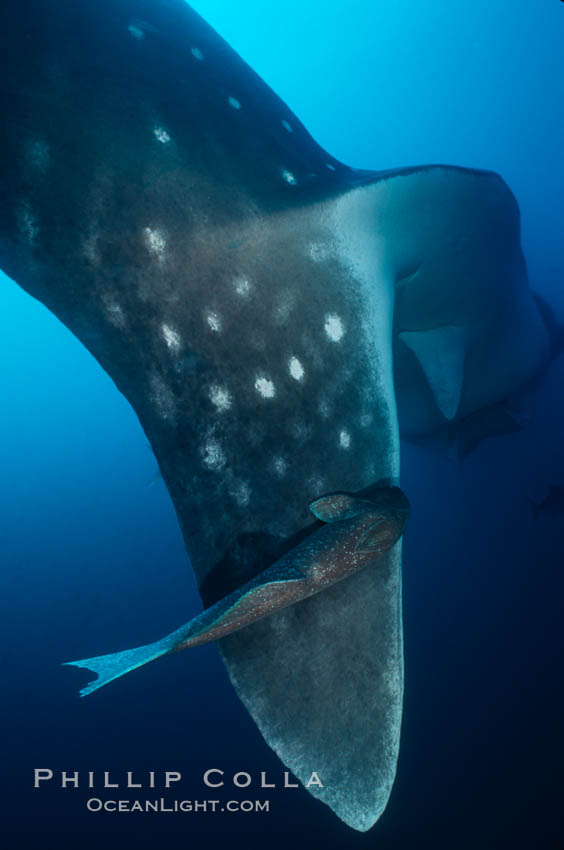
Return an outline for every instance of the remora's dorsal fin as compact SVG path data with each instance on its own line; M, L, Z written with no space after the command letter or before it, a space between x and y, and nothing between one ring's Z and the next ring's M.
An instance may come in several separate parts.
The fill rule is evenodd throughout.
M466 334L463 328L453 325L447 325L432 330L414 331L403 331L399 336L416 356L425 374L437 405L447 420L452 420L458 411L462 389L464 373L464 363L466 352Z
M320 520L326 523L329 523L347 519L359 514L367 506L365 501L348 493L333 493L319 498L313 501L309 507L311 512Z

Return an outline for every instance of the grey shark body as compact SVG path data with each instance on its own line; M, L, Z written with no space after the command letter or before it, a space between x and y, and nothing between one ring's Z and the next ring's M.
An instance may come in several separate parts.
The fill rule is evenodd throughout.
M78 336L132 404L150 441L174 504L205 605L213 605L290 552L313 528L307 504L330 490L361 491L380 479L397 480L399 473L399 415L404 431L423 434L503 398L538 370L547 357L547 334L528 286L519 240L519 210L507 186L494 174L440 166L385 172L356 171L339 162L317 145L292 112L182 0L99 0L72 4L46 0L13 0L0 12L0 91L4 128L0 141L0 263L4 271L51 310ZM403 688L400 543L379 560L378 570L366 570L220 640L230 678L268 743L300 779L318 771L325 786L308 788L354 829L370 829L386 805L396 771Z

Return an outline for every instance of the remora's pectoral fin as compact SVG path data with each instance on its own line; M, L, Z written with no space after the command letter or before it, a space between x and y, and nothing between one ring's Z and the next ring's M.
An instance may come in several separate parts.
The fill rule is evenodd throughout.
M367 503L363 500L350 494L344 493L334 493L319 498L312 502L309 507L314 516L325 523L330 523L350 518L355 516L367 508Z
M425 375L438 408L447 420L451 420L455 417L459 407L464 377L464 363L466 352L466 337L464 328L451 325L430 330L420 331L403 331L399 336L415 355Z

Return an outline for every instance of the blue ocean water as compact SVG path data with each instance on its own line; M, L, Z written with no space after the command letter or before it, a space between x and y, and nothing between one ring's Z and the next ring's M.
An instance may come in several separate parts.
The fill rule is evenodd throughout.
M483 443L464 463L406 444L402 448L402 484L414 506L404 553L404 612L406 651L406 696L398 776L387 812L366 836L352 832L301 790L274 791L272 813L230 816L180 815L117 818L85 812L86 789L32 789L33 767L61 770L180 770L192 779L183 795L200 797L202 769L265 771L278 782L283 770L237 699L213 646L165 659L83 700L75 698L84 676L59 666L60 662L147 642L185 621L201 607L171 503L161 480L152 480L157 466L133 411L90 355L52 315L5 277L0 278L1 446L3 487L0 498L4 759L3 826L13 846L85 846L88 834L117 846L273 846L277 831L299 847L562 849L564 842L561 766L564 759L562 660L563 514L533 518L529 499L541 499L550 481L564 483L564 357L557 358L527 399L524 431ZM521 204L523 245L533 289L544 296L564 322L562 215L564 196L564 5L556 0L461 4L435 0L422 4L409 0L288 0L284 2L204 0L192 4L292 108L322 146L344 162L364 169L442 162L495 170L505 178Z

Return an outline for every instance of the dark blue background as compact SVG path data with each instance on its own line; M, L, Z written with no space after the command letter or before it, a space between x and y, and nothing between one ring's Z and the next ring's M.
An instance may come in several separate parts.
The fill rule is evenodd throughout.
M485 442L461 467L453 460L404 444L401 479L414 507L404 554L406 698L398 777L386 814L369 834L352 832L302 790L273 792L270 815L92 815L83 809L88 790L32 789L33 767L73 770L181 770L186 778L176 797L206 799L200 773L209 766L282 776L282 769L236 698L213 646L165 659L79 702L75 689L88 675L60 667L59 662L147 642L187 620L200 604L170 501L161 481L149 485L157 466L133 412L92 358L48 312L4 277L0 279L0 450L3 486L0 495L3 756L2 827L10 847L148 846L167 847L305 847L563 850L563 605L564 517L532 517L529 498L541 498L549 481L564 481L564 356L556 360L525 406L528 427L520 434ZM515 193L522 209L523 241L533 288L545 295L564 321L563 203L564 199L564 6L555 0L460 4L444 0L286 0L202 0L193 4L277 91L329 152L356 167L380 168L440 161L500 171ZM224 797L263 798L257 793L225 793Z

